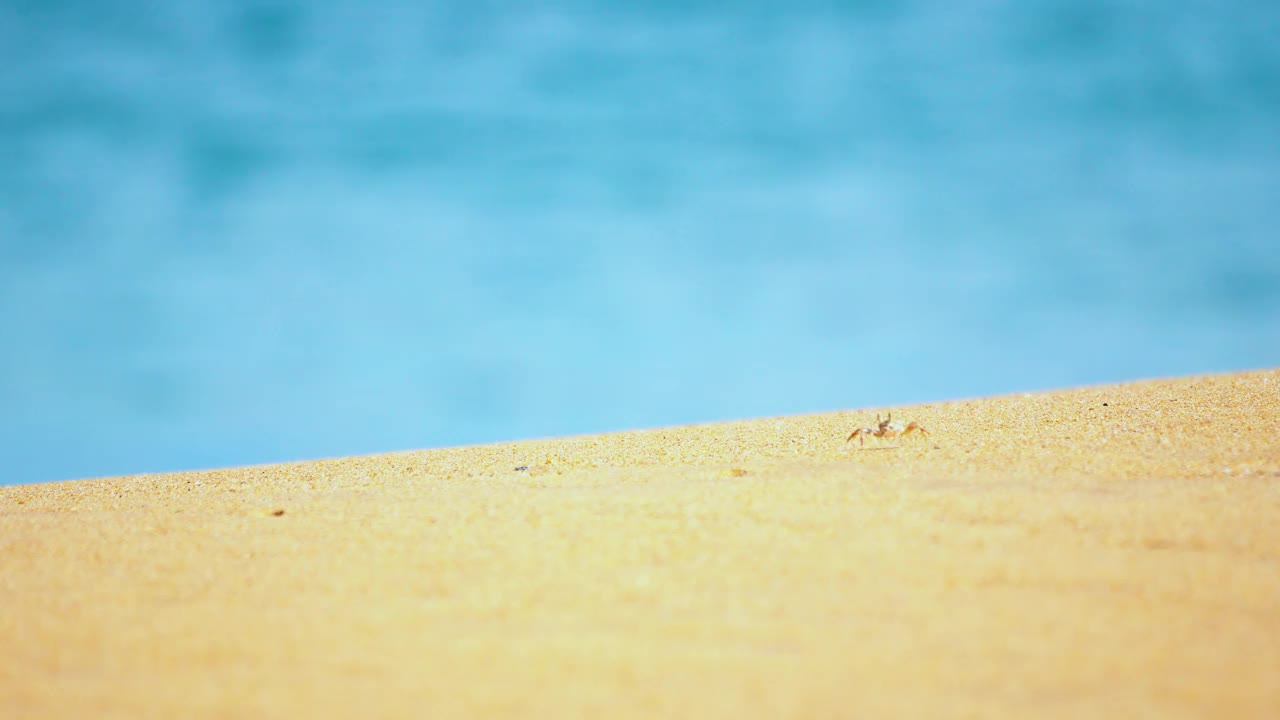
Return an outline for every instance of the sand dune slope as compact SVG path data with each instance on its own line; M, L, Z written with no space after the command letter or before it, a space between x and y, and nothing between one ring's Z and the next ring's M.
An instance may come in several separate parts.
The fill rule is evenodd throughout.
M250 468L0 488L0 717L662 717L1280 717L1280 372L1274 370L897 408L893 417L921 422L931 435L846 444L849 431L874 419L875 410Z

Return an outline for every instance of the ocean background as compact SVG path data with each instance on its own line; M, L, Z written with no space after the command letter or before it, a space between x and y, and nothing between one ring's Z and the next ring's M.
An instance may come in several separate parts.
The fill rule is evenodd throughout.
M387 2L0 0L0 484L282 461L853 408L867 408L1128 380L1280 365L1280 3L1259 1L883 0L859 3Z

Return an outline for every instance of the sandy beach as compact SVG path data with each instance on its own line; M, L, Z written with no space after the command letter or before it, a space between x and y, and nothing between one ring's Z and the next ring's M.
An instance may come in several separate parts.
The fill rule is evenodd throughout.
M1268 370L952 402L278 465L0 488L0 716L7 718L336 717L1280 717L1280 370ZM850 432L885 412L927 428L925 435L846 442Z

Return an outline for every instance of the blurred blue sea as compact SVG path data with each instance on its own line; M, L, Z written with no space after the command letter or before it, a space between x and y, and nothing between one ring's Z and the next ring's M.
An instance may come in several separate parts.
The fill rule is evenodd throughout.
M1280 364L1280 3L1041 0L882 0L860 3L433 3L0 0L0 484L301 459L935 400Z

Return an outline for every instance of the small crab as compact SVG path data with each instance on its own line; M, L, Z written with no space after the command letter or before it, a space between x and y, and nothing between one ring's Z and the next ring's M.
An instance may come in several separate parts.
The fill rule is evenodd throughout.
M847 443L855 438L859 439L861 445L865 445L865 437L869 435L880 438L903 436L918 432L926 436L930 434L922 426L915 422L909 422L905 426L900 422L893 422L891 412L885 420L881 420L878 414L876 419L877 425L873 427L865 427L854 430L846 440Z

